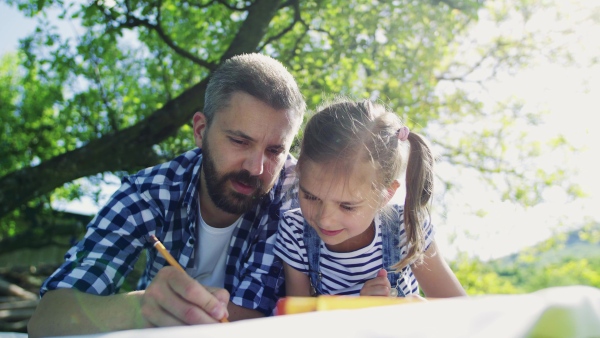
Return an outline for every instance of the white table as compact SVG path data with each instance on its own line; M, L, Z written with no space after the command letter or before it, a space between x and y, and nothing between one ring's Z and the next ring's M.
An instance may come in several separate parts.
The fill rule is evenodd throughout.
M600 289L584 286L550 288L525 295L491 295L437 300L421 303L413 303L352 310L325 311L273 317L221 324L125 331L103 334L78 336L82 338L111 338L134 337L162 338L187 337L199 338L248 337L274 338L289 337L307 338L328 337L358 338L369 337L525 337L600 337ZM21 338L21 336L8 336L0 335L1 338Z

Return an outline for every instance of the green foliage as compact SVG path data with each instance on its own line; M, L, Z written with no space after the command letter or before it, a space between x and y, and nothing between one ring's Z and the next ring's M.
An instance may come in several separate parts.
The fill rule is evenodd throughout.
M523 290L514 285L514 281L509 276L501 275L490 265L477 259L470 258L463 254L455 261L451 263L451 267L459 280L469 295L494 294L508 294L523 293Z
M62 98L60 82L48 79L48 69L34 60L20 53L4 55L0 61L0 115L0 122L2 126L0 154L0 176L34 164L59 154L58 145L60 134L54 127L55 119L55 112L53 105ZM22 61L25 67L18 67Z
M552 286L583 285L587 285L600 288L600 257L596 257L592 259L566 259L563 261L545 266L537 269L533 269L532 274L528 276L528 281L526 284L526 291L533 291Z
M6 130L1 137L2 176L43 162L140 123L171 100L206 77L230 46L252 7L246 1L227 4L220 2L172 1L155 2L99 1L84 3L53 1L38 1L9 1L27 15L38 18L39 25L33 34L21 41L21 49L17 56L1 63L12 70L3 73L3 101L1 118ZM409 116L416 130L435 117L438 103L433 91L437 82L435 74L441 68L440 61L451 52L448 48L455 36L463 31L480 6L476 1L460 3L460 10L452 10L444 3L413 2L409 1L377 2L362 0L345 2L333 1L290 2L279 8L264 34L258 50L277 57L289 67L297 78L310 107L314 108L330 95L343 94L358 98L372 97ZM171 157L194 146L185 126L177 134L155 142L152 150L158 155L151 160ZM83 33L75 38L62 37L46 16L48 10L59 13L59 18L80 24ZM58 192L51 198L78 198L81 194ZM139 166L126 165L120 170L135 171Z
M486 294L504 294L527 293L551 287L575 285L585 285L600 288L600 248L593 243L585 242L590 238L594 238L600 228L597 224L591 224L579 230L568 233L560 233L537 245L527 249L513 256L502 259L487 262L461 255L450 265L463 286L469 295Z
M343 1L317 2L307 1L301 3L302 25L296 24L289 33L267 46L273 49L276 55L292 68L311 107L317 106L334 95L339 94L361 98L377 98L403 116L410 116L409 126L417 131L429 121L436 119L439 106L438 98L433 93L438 81L435 75L441 68L442 56L450 56L452 52L449 48L457 34L461 34L467 22L472 19L472 14L450 9L444 5L433 6L427 2L399 2ZM274 24L284 26L278 22L291 20L291 14L276 18ZM474 11L479 7L472 2L469 7Z
M485 72L495 72L498 68L515 69L527 62L538 46L529 34L521 39L497 35L485 43L464 47L482 9L500 24L515 16L529 17L545 1L505 0L418 1L326 0L288 1L258 0L253 1L135 0L74 2L58 0L9 0L8 4L37 19L39 28L21 41L20 51L0 59L0 178L15 183L21 175L41 181L28 191L23 203L0 210L0 231L11 236L27 230L27 223L19 221L21 212L30 208L49 209L55 199L70 200L86 196L97 197L98 190L81 188L79 178L99 184L104 174L102 169L89 170L93 166L121 174L138 170L194 147L190 126L192 113L202 110L201 89L190 94L231 51L257 51L274 56L285 64L296 78L311 110L335 94L376 99L388 106L404 119L411 129L429 136L441 153L440 160L458 167L474 168L487 183L498 188L505 198L525 204L535 204L546 187L559 185L572 195L583 195L582 189L567 182L568 173L533 169L532 159L550 149L566 146L565 140L558 137L545 144L526 143L518 128L538 123L538 115L523 109L523 104L516 99L490 110L470 94L472 88L456 85L481 68ZM153 120L162 115L187 117L186 123L179 117L173 131L148 135L148 128L136 135L128 130ZM114 149L107 155L82 163L75 151L98 150L104 143L120 149L126 145L109 142L126 133L131 136L125 142L137 151L123 154ZM31 174L58 157L66 159L68 178ZM75 37L62 36L48 16L57 12L59 19L76 24L78 33ZM8 191L1 180L0 206L14 200L15 190ZM252 11L260 6L273 8L274 17ZM186 106L170 104L184 95ZM259 39L255 47L244 49L250 39ZM461 59L465 48L472 52L466 60ZM42 178L49 188L39 193ZM150 125L159 131L164 125ZM297 152L297 138L292 153Z
M578 235L580 240L588 242L592 244L596 244L600 243L600 225L592 220L588 220Z

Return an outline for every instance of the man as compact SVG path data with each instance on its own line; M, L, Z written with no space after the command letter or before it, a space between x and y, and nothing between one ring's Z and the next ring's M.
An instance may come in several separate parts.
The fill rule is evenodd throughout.
M281 263L274 260L273 249L275 234L280 214L292 206L290 190L294 182L293 167L296 161L288 154L293 139L301 124L305 103L291 74L278 61L259 54L247 54L228 59L212 76L206 91L204 111L193 116L194 139L198 147L169 162L145 170L123 179L121 187L90 223L85 237L66 254L66 261L43 285L41 291L42 299L28 326L30 336L79 334L135 328L214 323L223 318L234 320L264 316L272 313L282 282ZM125 277L130 272L143 249L148 249L148 262L139 284L139 292L117 293ZM151 235L157 237L185 270L185 274L173 267L152 247Z

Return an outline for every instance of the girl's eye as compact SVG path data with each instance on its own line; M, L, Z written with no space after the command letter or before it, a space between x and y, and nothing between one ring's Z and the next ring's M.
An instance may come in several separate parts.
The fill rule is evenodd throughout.
M304 194L303 197L304 198L311 201L315 201L318 199L315 196L307 194Z
M340 206L343 210L348 211L354 211L356 208L355 207L341 204Z

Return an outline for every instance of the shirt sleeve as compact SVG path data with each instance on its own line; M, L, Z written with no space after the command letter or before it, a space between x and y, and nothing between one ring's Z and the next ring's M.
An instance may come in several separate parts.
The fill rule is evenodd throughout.
M276 185L271 192L273 200L263 203L263 213L260 223L267 225L255 236L252 231L235 234L236 240L229 254L235 256L242 256L240 264L227 266L225 287L230 291L232 303L242 307L259 311L268 316L273 315L277 300L285 295L284 278L283 268L281 259L275 255L275 245L278 228L283 215L290 209L298 207L296 177L294 168L296 159L289 155L280 177L280 184Z
M274 256L274 245L277 225L277 221L273 221L266 225L266 229L260 233L260 237L252 241L248 250L249 255L247 259L243 258L246 261L239 267L239 271L229 271L231 267L227 266L226 274L233 274L235 280L230 291L230 301L234 304L249 309L256 310L268 316L273 313L277 300L282 297L283 273L281 261Z
M146 242L147 225L154 222L156 216L140 197L133 185L125 177L121 186L113 195L109 201L88 224L85 236L65 254L65 261L43 284L40 291L40 296L44 295L47 291L64 288L70 288L96 295L108 295L117 293L123 282L125 277L133 268Z
M424 251L426 251L434 240L435 238L435 230L436 230L433 224L431 223L429 218L426 218L423 225L423 230L425 241Z
M299 271L308 274L309 271L306 248L303 239L303 231L304 221L297 209L286 213L284 215L280 222L277 234L275 246L275 254L290 266Z

